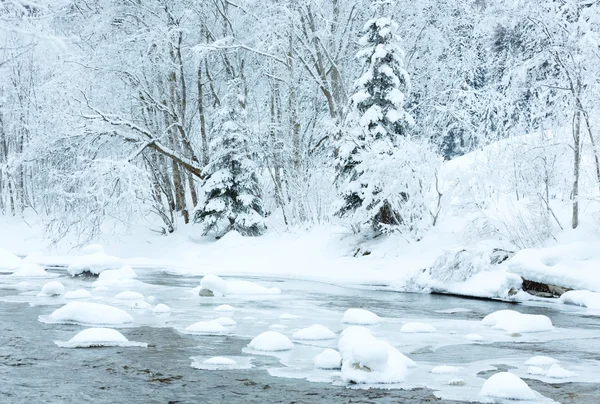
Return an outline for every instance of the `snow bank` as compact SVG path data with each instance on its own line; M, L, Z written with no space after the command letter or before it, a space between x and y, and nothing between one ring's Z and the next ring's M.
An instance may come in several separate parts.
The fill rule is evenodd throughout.
M238 280L225 280L216 275L205 275L201 281L200 285L201 289L211 290L216 296L237 295L277 295L281 293L280 288L267 288L256 283L248 281Z
M92 274L97 275L106 270L121 268L124 264L122 260L116 257L108 255L103 251L99 251L91 254L75 257L67 269L68 274L72 276L76 276L88 271Z
M62 295L65 291L65 288L63 284L57 281L52 281L43 285L41 292L37 295L40 296L58 296Z
M367 329L363 327L350 327L343 332L338 342L338 348L342 359L341 376L342 380L347 383L370 384L385 384L402 382L406 376L408 366L417 366L414 362L402 354L398 350L388 343L378 339Z
M376 314L367 310L363 309L352 308L345 311L341 322L349 324L366 325L373 325L381 323L383 320Z
M67 291L64 296L65 299L82 299L91 297L91 293L89 291L82 289L78 289L74 291Z
M20 277L45 278L58 277L60 275L47 272L45 270L42 266L34 263L22 262L18 269L13 272L11 276Z
M166 305L161 303L161 304L156 305L153 310L154 313L157 314L165 314L170 312L172 310Z
M284 335L278 332L274 331L266 331L255 337L248 345L249 348L259 351L283 351L290 350L294 348L294 346L290 339Z
M14 254L10 251L4 248L0 248L0 272L5 271L12 271L20 267L22 263L22 259Z
M561 295L560 301L565 304L571 304L586 307L593 310L600 310L600 293L593 292L585 290L575 290L569 291Z
M409 322L411 323L407 323L402 326L400 331L404 333L432 333L437 331L435 327L434 327L429 324L417 322Z
M518 252L509 262L509 271L516 273L528 280L576 289L582 289L600 292L600 277L597 272L600 267L600 242L579 241L568 243L560 244L547 248L526 249Z
M341 355L335 349L327 348L314 358L314 364L316 368L323 369L341 369Z
M549 331L554 328L551 321L547 316L539 315L524 314L511 310L501 310L490 314L482 320L482 324L490 326L495 329L503 330L509 333L525 333Z
M144 298L143 294L133 291L125 291L118 293L115 297L115 299L124 300L143 300Z
M80 332L68 341L67 342L55 341L55 342L59 347L76 348L105 347L147 347L147 343L143 343L128 341L119 331L108 328L89 328Z
M294 333L292 337L293 340L305 340L309 341L324 340L335 339L336 337L335 333L328 328L322 325L318 324L313 325L302 329Z
M60 323L77 323L88 324L111 325L116 325L132 323L133 319L130 314L120 309L110 306L102 304L87 302L72 302L54 311L48 318L49 322Z
M488 397L512 400L536 400L536 393L522 380L517 376L508 372L501 372L496 374L495 374L485 381L480 392L480 395Z
M223 334L227 332L227 329L221 324L214 320L209 321L203 321L197 322L187 327L185 330L186 333L195 334L206 335Z

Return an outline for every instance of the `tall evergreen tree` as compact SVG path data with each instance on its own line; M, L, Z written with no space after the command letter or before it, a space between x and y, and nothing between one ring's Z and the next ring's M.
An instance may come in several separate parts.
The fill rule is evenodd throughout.
M368 21L364 28L364 34L359 43L362 48L356 55L364 65L364 72L356 83L356 93L351 97L348 128L340 146L337 181L340 186L340 202L337 213L340 217L351 217L352 226L358 231L363 224L368 224L377 232L388 232L407 221L400 215L399 207L409 199L409 189L393 189L393 178L386 178L387 175L397 176L389 170L401 169L400 143L405 143L408 128L412 123L412 118L404 109L405 100L409 87L409 78L404 66L404 53L399 44L399 38L396 34L398 27L395 22L387 18L379 18Z
M195 215L195 221L203 226L204 235L211 233L219 238L232 230L236 231L245 236L258 236L264 234L266 227L264 220L265 214L258 180L256 163L252 160L249 131L245 124L245 100L238 81L233 79L228 86L228 94L221 112L221 122L218 132L210 142L211 160L204 170L206 177L202 185L204 200Z

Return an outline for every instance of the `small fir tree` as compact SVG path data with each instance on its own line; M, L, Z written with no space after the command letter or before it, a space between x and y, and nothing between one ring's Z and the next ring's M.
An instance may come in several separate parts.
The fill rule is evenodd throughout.
M251 154L251 141L248 129L245 124L245 101L237 81L232 81L229 85L228 96L221 111L221 123L218 131L210 143L211 157L210 163L205 167L205 178L202 185L204 200L195 214L195 221L203 226L203 234L214 234L218 239L233 229L244 236L259 236L265 232L266 227L264 219L265 215L257 173L257 168Z

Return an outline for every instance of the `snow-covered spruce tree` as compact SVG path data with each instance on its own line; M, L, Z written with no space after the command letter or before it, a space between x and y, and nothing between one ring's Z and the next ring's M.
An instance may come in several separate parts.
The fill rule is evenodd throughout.
M240 83L236 80L232 80L228 86L228 93L221 112L219 129L211 141L210 145L211 153L211 160L204 170L206 177L202 185L204 198L195 214L195 221L203 227L203 235L214 234L218 239L233 229L244 236L260 236L267 230L264 220L265 214L257 174L257 168L251 156L251 141L248 129L245 124L245 100L240 89Z
M368 21L364 28L365 33L359 43L362 48L357 55L364 66L364 74L356 81L356 92L351 98L346 130L340 145L337 166L338 172L336 180L339 187L340 198L336 207L338 216L348 219L354 231L359 232L366 224L376 234L400 231L413 234L418 238L421 222L427 211L424 195L428 189L430 169L435 158L430 149L408 137L408 130L414 120L404 109L405 98L409 88L409 78L403 63L404 51L400 48L396 22L386 18L379 18Z

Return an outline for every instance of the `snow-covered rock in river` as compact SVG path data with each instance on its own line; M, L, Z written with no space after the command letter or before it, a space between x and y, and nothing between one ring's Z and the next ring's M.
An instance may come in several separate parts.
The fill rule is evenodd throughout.
M524 362L525 365L532 366L550 366L554 364L557 364L559 361L553 358L546 356L535 356Z
M223 312L227 313L234 312L235 310L235 308L230 305L226 304L224 304L216 307L214 310L218 312Z
M572 291L568 291L561 295L560 300L563 304L571 304L586 307L593 310L600 310L600 293L583 290L574 290Z
M316 368L323 369L341 369L341 356L338 351L330 348L326 348L319 354L314 358L314 363Z
M186 332L192 334L208 335L221 334L227 333L227 329L221 324L214 320L209 321L203 321L197 322L189 326L185 330Z
M211 365L221 367L227 367L236 366L237 362L234 360L229 358L223 357L213 357L204 361L203 363L207 365Z
M22 259L14 254L10 251L4 248L0 248L0 272L6 271L10 272L20 267L22 263Z
M465 338L471 341L478 342L484 341L485 339L486 338L478 334L471 333L466 335Z
M102 304L87 302L71 302L53 312L48 318L48 322L59 323L76 323L87 324L110 325L116 325L132 323L133 319L131 315L121 309Z
M417 322L410 322L408 323L407 323L402 326L400 331L404 333L432 333L437 331L435 327L434 327L429 324Z
M345 311L342 320L343 323L361 325L373 325L381 323L383 320L376 314L368 310L355 308L352 308Z
M295 340L305 340L309 341L324 340L335 339L336 337L335 333L328 328L322 325L318 324L313 325L299 330L293 334L292 339Z
M68 341L66 342L58 341L54 342L60 347L77 348L104 347L128 347L132 346L143 347L147 347L147 343L143 343L128 341L119 331L108 328L89 328L80 332Z
M369 384L382 383L398 383L403 381L407 371L407 365L416 366L414 362L405 356L389 343L378 339L367 329L363 327L354 327L344 330L338 342L338 348L342 359L341 376L342 380L347 383Z
M108 255L102 251L100 251L86 255L75 257L69 266L67 270L70 276L75 276L87 273L94 275L98 275L105 270L116 269L121 268L124 264L122 260L116 257Z
M445 365L441 365L433 368L431 371L432 374L451 374L459 372L459 371L464 368L460 367Z
M253 339L248 345L248 347L254 350L259 351L263 351L267 352L274 351L285 351L293 349L294 345L290 339L284 335L278 332L274 331L267 331L260 334Z
M136 272L128 265L124 265L118 269L109 269L102 271L99 275L97 280L92 285L96 287L103 286L120 286L126 283L131 283L137 276Z
M125 291L118 293L115 297L115 299L124 300L143 300L144 298L143 294L133 291Z
M553 364L547 372L546 375L548 377L558 379L562 379L576 377L578 373L570 371L563 368L558 364Z
M19 277L44 278L50 278L57 277L60 275L46 272L44 268L38 264L26 262L22 262L20 266L12 274L12 276Z
M84 289L78 289L74 291L67 291L64 296L65 299L83 299L91 297L91 293L88 291Z
M57 281L52 281L43 285L41 292L37 295L40 296L59 296L65 293L65 288L63 284Z
M210 291L215 296L238 295L277 295L281 293L280 288L267 288L253 282L240 280L225 280L218 276L210 274L203 277L201 281L198 293L204 293L203 296L212 296L208 291Z
M153 312L156 314L163 314L168 313L172 310L166 305L161 303L162 304L158 304L154 307Z
M238 323L234 320L228 317L220 317L214 320L220 324L225 327L235 327L237 324Z
M524 314L511 310L499 310L488 315L482 320L482 324L490 326L495 329L503 330L509 333L524 333L550 331L554 328L551 321L547 316L539 315Z
M129 308L133 310L153 310L153 306L149 303L145 301L141 300L137 300L139 301L134 301L130 304Z
M526 383L513 373L505 372L501 372L495 374L485 381L479 394L486 397L512 400L536 400L536 394Z

